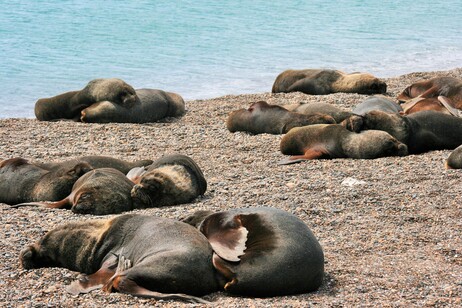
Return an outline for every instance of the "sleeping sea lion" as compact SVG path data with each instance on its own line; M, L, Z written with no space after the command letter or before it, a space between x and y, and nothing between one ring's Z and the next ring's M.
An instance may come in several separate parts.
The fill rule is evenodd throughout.
M452 77L437 77L427 80L421 80L413 84L405 89L402 93L398 95L397 99L403 103L417 97L426 98L435 98L439 96L443 96L447 98L451 103L452 107L458 109L462 109L462 80Z
M304 70L287 70L278 75L273 85L272 90L273 93L284 92L294 92L299 91L304 93L314 95L323 95L340 92L364 94L372 95L385 93L387 87L386 83L377 78L372 75L365 73L355 73L347 74L338 70L320 69L306 69Z
M445 167L448 169L462 169L462 145L453 150L453 151L448 158L445 163Z
M380 110L385 112L394 113L399 113L403 111L402 107L389 97L382 95L375 95L369 97L353 108L352 113L360 115L366 114L364 113L374 110Z
M141 167L150 165L154 161L147 159L149 160L140 160L132 162L128 162L123 160L111 157L105 156L91 155L89 156L85 156L79 157L64 161L58 162L50 162L42 163L36 162L35 164L40 167L49 170L51 170L68 166L72 166L80 162L85 162L95 169L100 168L113 168L118 170L125 174L126 174L132 169L136 167Z
M173 154L161 158L153 162L146 170L142 170L133 176L131 171L127 176L136 184L133 188L131 194L135 207L140 208L168 206L186 203L190 202L200 195L204 194L207 188L207 183L201 170L197 164L188 156L177 154Z
M126 211L133 210L133 203L131 197L131 191L134 185L122 172L112 168L99 168L87 172L78 179L73 186L72 191L67 197L59 201L53 202L33 202L21 203L12 207L16 208L22 206L37 206L45 208L51 208L70 209L73 213L98 215L117 214Z
M201 210L182 220L197 227L208 239L214 251L213 256L213 265L221 276L220 287L229 293L247 296L265 297L304 293L317 290L323 281L324 269L324 257L322 249L318 241L306 224L294 215L278 209L265 207L237 209L215 213Z
M407 145L410 154L417 154L433 150L454 149L462 144L462 118L455 117L450 115L434 111L422 111L405 116L403 115L386 113L381 111L373 111L366 113L363 117L363 125L362 129L381 130L387 132L401 142Z
M371 159L388 156L402 156L407 155L407 147L389 134L385 132L377 130L363 131L359 133L351 132L341 125L335 124L318 124L304 127L295 128L290 131L281 139L280 148L282 154L289 155L295 155L280 162L280 164L289 164L305 160L324 158L340 158Z
M254 102L248 109L241 109L231 112L228 117L226 123L227 127L230 132L243 131L255 134L267 133L270 134L284 134L292 128L314 124L323 124L336 123L334 119L330 116L318 113L302 114L290 111L278 105L270 105L264 101Z
M64 119L79 121L81 115L81 111L95 103L102 101L109 101L117 105L129 108L135 105L139 100L135 90L121 79L113 78L108 79L95 79L91 81L81 90L68 92L52 97L39 99L35 105L35 114L37 119L43 121L48 121Z
M177 117L182 116L185 112L185 104L183 99L179 94L153 89L137 89L136 93L139 99L136 103L130 106L126 106L115 103L109 100L98 102L82 110L80 119L82 122L97 123L108 123L112 122L125 123L143 123L154 122L167 117Z
M68 292L75 294L85 293L101 288L106 292L117 291L137 296L161 299L176 299L207 304L205 300L195 297L204 295L218 290L212 262L212 249L206 238L196 229L185 223L164 218L131 214L126 214L107 219L74 222L62 225L50 231L36 243L25 248L19 256L23 269L30 269L48 267L61 267L87 274L82 278L68 286Z
M93 169L90 165L84 162L81 162L52 170L47 170L29 162L22 158L13 158L5 160L0 163L0 202L12 205L25 202L49 200L54 201L63 199L71 192L72 187L79 177Z

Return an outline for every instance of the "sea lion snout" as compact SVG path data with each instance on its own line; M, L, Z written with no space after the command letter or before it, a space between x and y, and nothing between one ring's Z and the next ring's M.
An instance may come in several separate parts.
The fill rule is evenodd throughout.
M131 195L135 208L151 207L154 203L150 196L150 192L149 194L147 187L146 189L142 184L135 184L131 191Z

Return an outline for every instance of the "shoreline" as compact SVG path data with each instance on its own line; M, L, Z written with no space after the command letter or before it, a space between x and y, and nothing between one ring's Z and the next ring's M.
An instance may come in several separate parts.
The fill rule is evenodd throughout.
M230 111L249 106L252 101L265 100L271 104L288 104L301 101L330 103L350 109L364 99L366 95L339 93L321 96L311 96L300 93L266 93L227 95L215 98L186 101L187 114L181 118L146 124L91 124L72 122L41 122L31 118L0 118L0 158L22 157L36 161L59 160L86 155L107 155L128 160L147 158L154 159L166 154L179 153L191 156L202 169L208 183L208 189L204 196L189 204L132 211L138 213L178 219L196 210L217 210L254 206L272 206L291 212L308 224L323 248L326 262L324 283L317 292L297 295L260 299L232 296L219 292L203 297L218 306L419 306L434 305L459 306L462 301L462 170L444 170L444 161L452 151L446 150L402 157L388 157L371 160L338 159L310 161L292 165L280 166L276 164L283 156L279 151L280 135L252 135L228 132L224 123ZM8 205L0 204L1 215L0 294L0 306L129 306L146 307L163 303L117 293L108 294L98 291L75 297L65 292L66 286L78 277L78 273L60 268L45 268L25 271L20 267L18 259L21 250L41 237L47 230L70 221L101 218L101 216L77 215L67 210L42 210L35 208L10 209ZM394 97L407 86L420 79L443 75L462 78L462 67L447 71L419 72L384 79L388 85L387 94ZM347 177L361 180L367 184L349 187L341 184ZM189 305L179 302L168 302L172 306Z

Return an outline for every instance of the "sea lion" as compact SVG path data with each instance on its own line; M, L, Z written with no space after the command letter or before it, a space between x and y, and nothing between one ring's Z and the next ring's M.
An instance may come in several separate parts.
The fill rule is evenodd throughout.
M14 158L5 160L0 163L0 202L12 205L25 202L49 200L54 201L63 199L70 193L73 186L79 177L93 169L90 165L84 162L81 162L52 170L46 170L22 158Z
M93 104L102 101L109 101L115 104L129 108L135 105L139 100L138 96L133 88L122 80L114 77L109 79L95 79L91 81L81 90L68 92L49 98L42 98L37 101L35 105L35 114L37 119L43 121L48 121L64 119L79 121L81 115L81 111Z
M386 113L381 111L373 111L366 113L363 117L363 125L362 129L381 130L387 132L401 142L407 145L410 154L417 154L434 150L453 149L462 144L462 118L455 117L450 115L430 110L432 111L422 111L405 116L403 115Z
M97 123L107 123L111 122L126 123L143 123L154 122L167 117L177 117L182 116L185 112L185 104L183 99L179 94L153 89L137 89L136 93L140 100L130 106L120 105L108 100L99 102L88 107L82 110L80 119L82 122Z
M450 155L446 161L445 164L446 169L462 169L462 145L460 146L458 146Z
M107 292L116 291L137 296L161 299L176 299L207 304L205 300L195 297L211 293L218 289L212 262L212 249L206 238L195 228L185 223L164 218L131 214L126 214L107 219L80 221L62 225L50 231L36 243L25 248L20 255L20 261L24 270L45 267L61 267L87 274L83 278L74 282L66 290L73 294L87 293L100 288Z
M287 70L278 75L273 85L272 90L273 93L284 92L286 93L299 91L306 94L317 95L323 95L340 92L364 94L372 95L385 93L387 87L386 83L377 78L372 75L365 73L356 73L347 74L338 70L322 69L306 69L304 70Z
M345 110L332 104L321 102L305 103L307 102L301 102L292 104L284 105L282 106L290 111L298 113L307 114L318 113L328 115L334 118L336 123L340 123L346 119L351 117L355 115L350 111Z
M118 170L111 168L99 168L90 171L81 176L75 183L70 194L65 198L59 201L53 202L33 202L21 203L12 207L16 208L22 206L37 206L47 208L52 208L69 209L73 212L79 214L105 215L112 214L117 214L126 211L134 210L133 204L131 196L131 191L134 185L123 173Z
M451 106L457 109L462 109L462 80L452 77L436 77L428 80L421 80L414 83L405 89L402 93L398 95L397 99L401 102L405 102L414 98L420 97L425 98L435 98L439 96L444 96L451 102Z
M369 97L359 104L353 108L352 113L360 115L366 114L364 113L374 110L380 110L385 112L394 113L398 113L403 112L403 108L393 100L383 95L375 95Z
M215 213L207 211L199 211L182 220L196 226L208 239L214 251L213 258L213 265L221 276L220 285L226 292L237 295L264 297L304 293L317 290L323 281L324 267L324 257L322 249L318 241L306 224L295 216L289 213L275 208L263 207L238 209Z
M128 162L123 160L111 157L105 156L92 155L90 156L85 156L79 157L64 161L58 162L48 162L42 163L36 162L35 164L40 167L48 170L52 170L68 166L71 166L80 162L85 162L92 166L94 169L101 168L113 168L118 170L125 174L126 174L132 169L136 167L141 167L150 165L153 161L148 159L146 160L140 160L132 162Z
M273 134L284 134L292 128L314 124L323 124L336 123L334 119L330 116L318 113L302 114L290 111L278 105L270 105L264 101L261 101L252 103L248 109L241 109L231 112L227 119L226 126L230 132L243 131L255 134L260 134L264 133Z
M181 204L190 202L200 195L204 194L207 188L207 183L201 170L194 160L187 156L178 154L173 154L161 158L153 162L153 164L147 167L147 170L143 170L134 177L129 173L128 177L132 179L136 184L132 189L131 194L134 203L137 208L150 207L157 207Z
M280 164L289 164L305 160L324 158L340 158L371 159L388 156L402 156L407 155L407 147L389 134L385 132L377 130L363 131L359 133L351 132L341 125L335 124L318 124L304 127L295 128L290 131L281 139L280 148L282 154L289 155L295 155L280 162Z

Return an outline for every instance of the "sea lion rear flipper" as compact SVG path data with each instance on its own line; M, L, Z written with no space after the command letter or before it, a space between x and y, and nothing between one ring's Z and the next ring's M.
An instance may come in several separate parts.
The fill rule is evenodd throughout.
M231 221L223 219L221 215L211 215L204 223L201 228L202 233L206 236L216 254L225 260L235 262L241 261L239 257L243 255L246 248L246 245L248 230L243 226L240 215L235 215Z
M323 157L326 153L324 151L317 149L310 148L306 150L304 155L289 156L289 157L282 160L277 164L281 165L284 165L296 163L303 161L315 159Z
M449 111L451 115L458 117L462 117L462 111L458 109L453 107L453 102L448 98L444 96L438 96L438 101Z
M10 206L10 208L16 208L24 206L33 206L45 208L65 209L70 209L69 199L65 197L65 199L59 201L53 202L44 201L40 202L30 202L22 203Z
M150 298L166 300L172 299L176 299L194 303L210 304L210 302L197 297L185 294L175 293L162 293L150 290L143 287L127 276L127 272L132 266L131 261L127 259L121 254L118 261L117 269L110 279L106 279L106 282L101 290L108 292L115 290L122 293L129 294L136 296Z
M66 289L67 292L71 294L76 295L83 293L88 293L94 290L99 289L110 279L114 276L115 272L116 272L115 267L117 264L117 260L115 256L104 262L101 268L96 272L90 275L85 275L78 280L72 282Z

